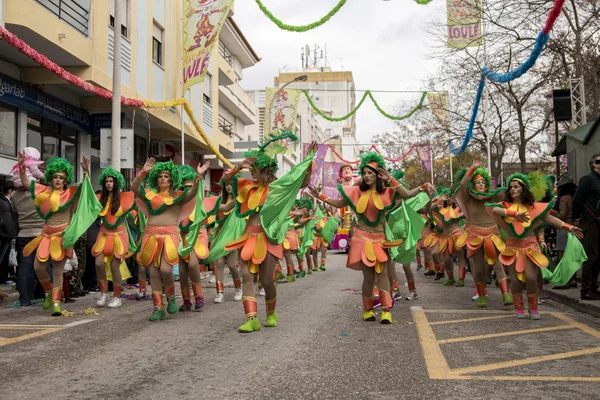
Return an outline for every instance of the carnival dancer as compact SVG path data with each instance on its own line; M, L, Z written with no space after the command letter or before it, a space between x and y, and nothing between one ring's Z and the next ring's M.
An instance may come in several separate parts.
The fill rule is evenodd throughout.
M457 240L462 236L463 230L458 223L465 218L459 207L455 207L454 199L450 195L450 189L443 188L440 193L441 197L437 207L432 208L437 217L442 221L442 230L439 235L439 240L437 245L432 254L437 254L444 266L444 270L448 279L444 282L444 286L451 286L457 283L454 277L454 265L453 258L457 257L459 266L459 275L458 286L464 286L464 279L466 271L466 262L462 247L457 245Z
M487 307L486 280L488 273L488 266L493 267L502 295L504 305L512 305L512 300L504 268L501 264L497 254L505 250L505 244L500 235L499 229L493 218L486 211L485 202L496 202L504 196L505 188L491 190L491 178L485 169L480 168L481 163L479 155L474 158L472 165L468 170L458 172L454 182L461 182L454 195L456 200L466 218L463 235L457 242L458 246L467 246L467 256L470 260L473 277L476 285L478 298L477 307Z
M299 246L297 254L297 257L301 271L304 264L304 258L306 258L306 274L312 274L313 267L311 249L310 250L314 237L314 228L317 218L314 214L313 207L313 200L307 197L302 199L302 204L303 218L297 221L295 225L296 225L299 242Z
M299 190L309 182L312 161L317 144L313 142L310 147L307 158L279 179L274 176L278 168L275 154L288 150L286 144L299 140L289 131L280 131L269 135L259 149L245 153L246 158L240 165L225 173L223 179L225 183L232 182L235 199L235 212L240 218L249 217L244 234L224 247L227 251L239 249L243 280L242 285L244 310L246 315L246 322L237 329L245 333L261 330L261 325L257 317L257 303L254 294L254 275L259 273L262 286L265 290L265 297L267 317L265 327L276 327L278 323L278 316L276 312L276 290L273 279L274 270L278 260L283 258L283 242L289 227L289 214ZM236 178L236 174L245 168L249 168L253 179Z
M226 262L234 283L234 301L242 301L243 296L242 291L240 270L238 268L239 250L227 251L225 249L226 244L242 235L246 225L246 220L237 216L229 207L235 204L235 199L233 193L233 188L230 183L226 184L222 181L218 182L222 186L221 203L210 239L210 254L205 262L213 263L216 277L216 289L217 293L214 302L221 303L224 301L224 268Z
M138 208L147 218L147 224L144 230L141 245L139 259L140 265L150 267L150 276L154 309L149 321L157 321L165 318L165 307L163 301L163 288L168 300L167 313L172 314L177 313L177 305L175 295L173 268L180 261L178 252L180 237L178 224L183 205L194 199L198 191L198 177L202 177L209 167L209 163L198 167L197 176L191 189L187 189L182 192L175 191L181 184L181 176L179 170L171 161L156 163L155 158L149 158L140 172L132 182L131 187L136 196L136 201ZM147 188L142 184L147 175Z
M183 246L181 247L189 247L189 251L183 256L180 252L179 263L179 272L180 284L183 302L178 311L184 312L192 309L191 294L193 291L194 299L194 308L197 312L202 309L205 303L201 281L200 268L199 264L209 256L208 232L203 220L200 225L198 231L191 239L194 242L188 244L188 236L195 217L202 218L194 203L184 204L182 211L183 215L179 225L180 234ZM179 171L181 178L182 190L192 190L196 178L196 171L191 167L187 165L178 165ZM215 214L218 210L219 204L218 197L201 198L203 208L208 217ZM190 276L191 278L191 291L190 288ZM195 206L191 210L191 204Z
M130 249L130 233L127 225L126 218L135 208L134 192L123 192L125 185L125 180L122 174L111 166L103 170L99 178L99 183L103 190L98 196L102 209L99 214L101 220L101 224L95 244L92 248L91 253L95 258L96 274L101 295L97 302L98 307L121 308L121 283L122 279L121 268L122 260L134 254L136 249ZM110 268L113 285L113 297L109 300L106 267Z
M529 178L523 174L517 173L510 176L507 181L508 189L505 194L504 202L498 203L486 203L486 209L498 225L507 232L506 246L502 249L499 259L502 263L509 266L512 278L511 286L513 299L515 307L516 318L524 319L524 307L522 295L522 284L525 283L528 301L528 311L532 319L539 320L540 316L537 308L538 302L538 268L546 268L549 264L548 258L540 252L534 230L545 223L558 229L562 229L573 233L579 239L583 238L583 232L579 227L568 224L549 214L554 202L546 203L537 203L534 198Z
M436 267L432 254L432 248L437 243L438 239L432 221L430 214L431 206L431 201L426 206L419 210L419 214L425 222L420 241L418 243L416 258L419 265L420 263L420 252L423 251L425 264L425 269L424 276L436 276Z
M363 153L359 166L359 172L362 176L362 180L359 186L346 186L338 185L338 189L342 195L342 199L332 199L318 192L316 188L309 187L311 194L324 202L337 208L350 206L358 217L358 223L351 240L351 245L346 267L356 270L362 270L363 276L362 292L364 309L363 320L368 321L376 321L373 309L373 289L376 275L378 279L382 308L381 323L388 324L392 322L392 317L389 310L392 305L392 301L388 271L389 254L385 249L400 245L402 241L387 242L384 230L386 214L396 206L398 194L403 199L412 197L425 190L434 191L429 183L408 191L386 171L384 158L378 153L374 152ZM384 188L384 181L391 187Z
M18 152L18 158L21 181L24 187L29 187L38 213L45 223L41 234L26 245L23 250L23 254L26 258L36 250L36 257L34 263L35 272L46 294L43 309L51 309L53 317L62 315L60 304L62 296L64 266L67 260L73 258L73 246L75 242L89 227L95 220L101 207L94 194L88 175L89 160L84 157L81 163L84 174L83 183L70 187L74 180L72 164L64 158L52 158L46 162L45 178L50 186L39 184L28 178L24 153ZM52 258L52 283L47 270L47 264Z
M311 250L313 259L313 271L317 271L319 269L322 271L326 271L326 266L325 266L327 255L327 250L330 242L323 237L322 230L326 225L331 218L332 218L332 214L328 207L322 207L321 210L324 214L324 217L319 220L316 224L314 228L314 235L313 242L311 246ZM319 252L321 255L321 261L320 265L318 260ZM317 270L318 264L319 266Z

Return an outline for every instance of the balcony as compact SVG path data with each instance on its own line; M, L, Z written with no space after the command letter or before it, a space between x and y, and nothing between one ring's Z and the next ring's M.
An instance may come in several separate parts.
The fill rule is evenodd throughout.
M87 37L89 32L89 27L90 9L89 11L90 2L87 2L87 7L83 5L81 0L34 0L60 19Z
M257 123L257 106L249 95L237 84L233 84L228 86L219 86L219 103L222 105L245 125L251 125Z
M235 80L234 58L231 52L219 41L219 45L217 51L218 55L213 54L213 58L216 62L216 65L218 69L218 83L225 86L233 84Z
M218 126L220 131L226 135L230 137L233 137L234 133L235 133L233 123L221 115L219 113L218 120Z
M232 53L225 46L220 40L218 43L218 54L222 56L225 61L232 67L234 66L234 59Z

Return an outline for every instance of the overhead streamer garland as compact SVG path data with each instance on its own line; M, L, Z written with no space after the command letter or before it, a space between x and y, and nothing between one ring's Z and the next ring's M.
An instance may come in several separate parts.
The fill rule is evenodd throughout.
M450 149L454 155L459 155L464 152L473 136L473 129L478 112L485 85L486 78L493 82L502 83L506 83L511 81L520 77L533 67L541 54L550 36L550 32L552 29L556 20L561 13L565 0L555 0L553 6L548 16L544 27L538 36L530 55L526 61L522 64L508 73L502 74L492 71L486 66L482 69L481 76L472 113L466 133L461 145L457 150L451 142L449 142Z
M401 161L408 157L414 149L422 144L413 144L406 153L397 158L391 158L383 156L384 159L389 162L394 163ZM350 161L343 158L336 150L334 146L330 144L328 147L337 158L342 162L354 165L358 164L361 160ZM381 154L380 150L373 143L369 149L369 151L374 151Z
M306 25L299 26L289 25L284 23L278 19L262 4L261 0L256 0L257 4L263 13L274 23L281 29L293 32L305 32L313 29L322 25L326 22L333 16L337 13L346 2L346 0L340 0L338 3L329 13L319 20L310 24Z
M57 75L66 81L75 85L82 89L95 94L106 99L112 100L112 92L94 85L72 74L56 64L32 48L4 27L0 25L0 39L2 39L38 64ZM124 105L139 108L166 108L178 105L183 105L186 112L196 130L212 151L223 163L232 168L233 164L222 155L209 139L198 123L194 116L191 108L184 98L170 101L160 102L145 101L121 96L121 103Z
M362 105L367 97L369 97L379 112L389 119L397 121L403 120L409 118L416 112L422 109L424 101L427 95L426 91L423 92L420 100L416 107L406 114L401 116L394 116L384 111L379 105L369 90L365 91L361 99L354 109L344 116L338 117L329 116L324 112L318 108L318 106L314 103L307 90L302 90L312 108L322 117L328 121L337 122L346 120L356 113L357 111Z
M429 4L429 3L434 0L414 0L420 5L425 5Z

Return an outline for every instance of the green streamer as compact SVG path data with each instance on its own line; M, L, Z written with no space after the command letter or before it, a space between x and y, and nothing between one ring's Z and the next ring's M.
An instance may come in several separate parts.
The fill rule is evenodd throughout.
M262 4L261 0L256 0L257 4L263 13L274 23L281 29L294 32L305 32L313 29L322 25L326 22L333 16L337 13L346 2L346 0L340 0L338 3L329 13L319 20L310 24L306 25L299 26L289 25L284 23L278 19Z
M346 115L341 117L335 117L326 115L323 111L318 108L310 96L307 90L302 90L312 108L322 117L328 121L337 122L346 120L356 113L362 105L367 97L369 97L379 112L387 118L393 120L398 121L406 119L412 116L416 112L423 108L423 104L427 95L426 91L423 92L420 100L416 107L406 114L401 116L394 116L384 111L377 102L370 91L367 90L355 108Z
M426 5L430 3L430 2L434 0L415 0L418 4L422 5Z

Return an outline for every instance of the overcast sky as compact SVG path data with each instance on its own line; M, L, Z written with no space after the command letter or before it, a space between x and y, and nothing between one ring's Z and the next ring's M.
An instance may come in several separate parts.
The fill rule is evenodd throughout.
M289 72L301 70L301 48L307 44L312 45L316 43L323 49L327 45L327 57L333 70L352 70L357 89L384 90L421 90L425 88L425 78L436 70L438 63L427 59L426 42L433 40L422 29L432 21L445 19L445 0L436 0L425 6L418 5L414 0L349 0L335 16L321 27L302 33L283 31L273 23L262 13L254 0L239 0L235 2L234 18L261 60L257 65L244 71L244 78L240 85L247 90L262 89L273 84L273 78L286 66ZM337 4L338 0L262 0L267 8L284 23L302 25L316 21L326 14ZM370 143L370 137L375 134L393 130L393 123L378 112L368 99L357 113L357 142ZM383 109L393 115L404 114L418 101L419 94L387 93L373 93ZM364 94L357 91L357 100Z

